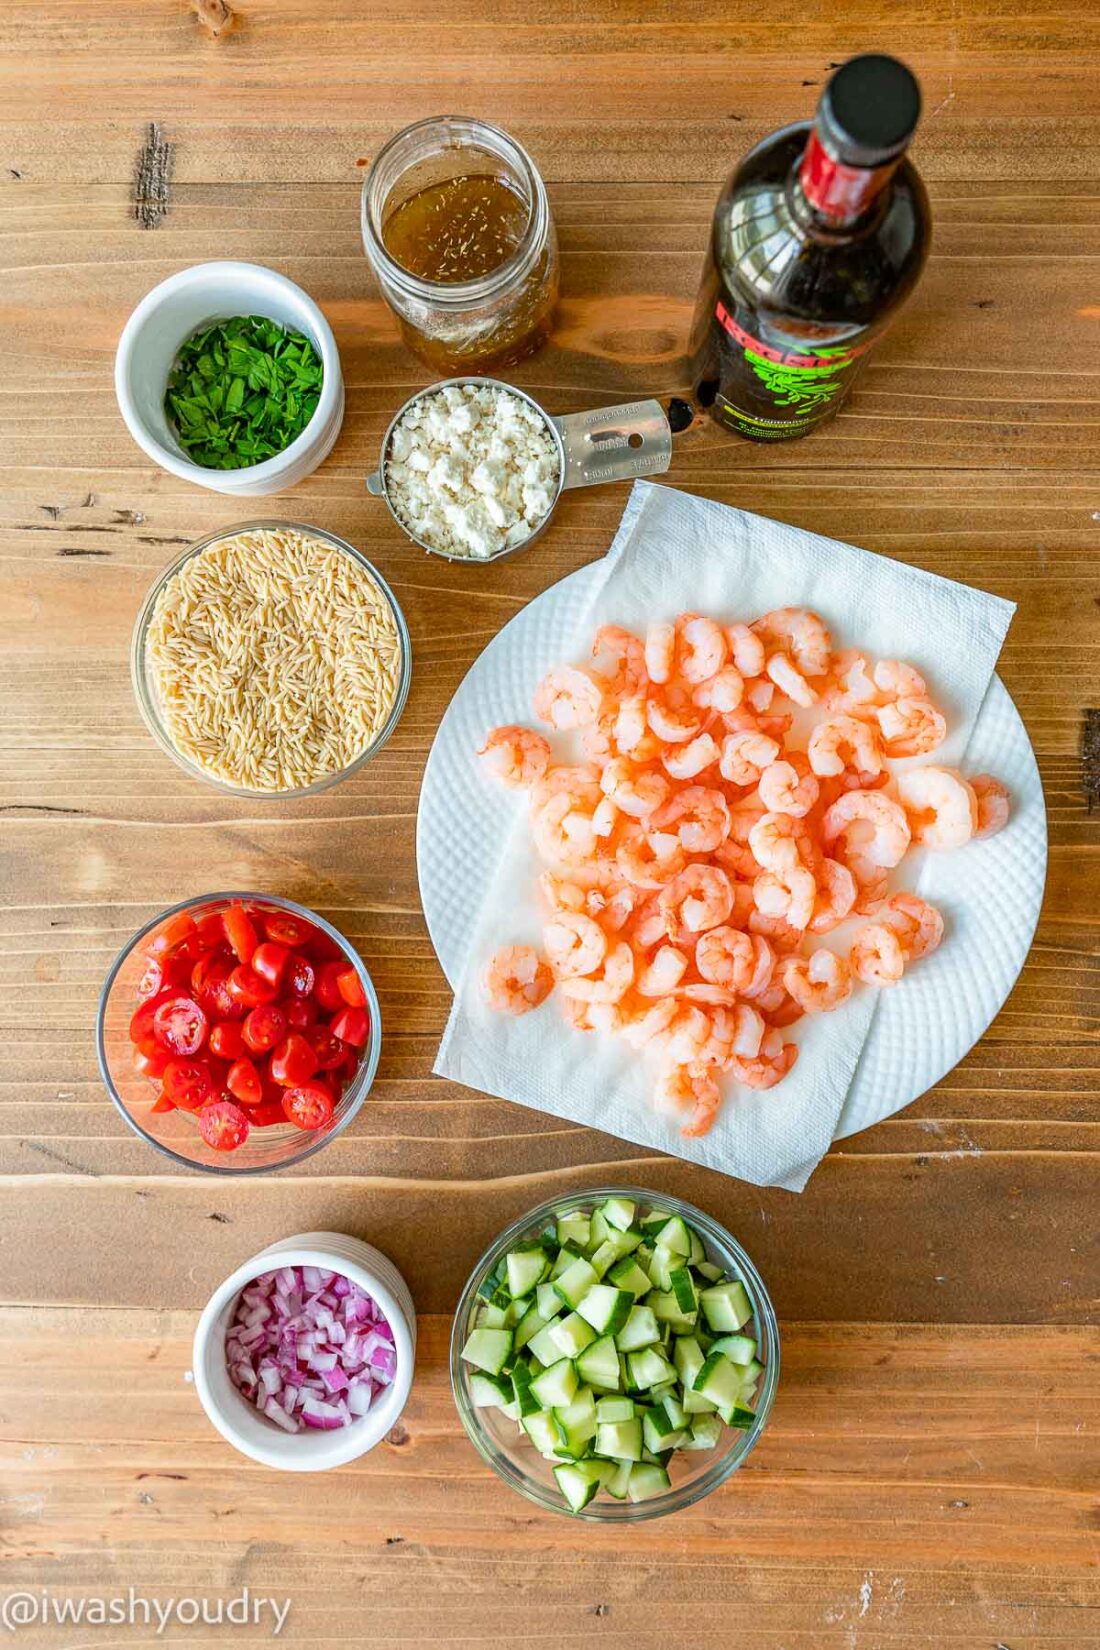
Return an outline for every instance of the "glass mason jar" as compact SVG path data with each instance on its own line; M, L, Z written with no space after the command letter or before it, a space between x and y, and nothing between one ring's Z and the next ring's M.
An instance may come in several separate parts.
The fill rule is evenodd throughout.
M517 362L537 350L549 335L559 291L559 262L556 235L544 184L526 150L504 132L477 119L447 116L428 119L408 127L389 140L372 162L362 192L362 233L367 257L411 350L440 374L480 373ZM504 183L527 207L527 220L516 247L498 266L474 279L452 282L431 280L411 273L394 258L385 245L385 227L395 212L421 192L460 177L492 177Z

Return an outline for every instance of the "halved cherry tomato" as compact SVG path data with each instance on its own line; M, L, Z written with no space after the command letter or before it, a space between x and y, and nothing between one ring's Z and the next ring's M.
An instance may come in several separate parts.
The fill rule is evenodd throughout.
M343 968L347 966L345 949L327 934L318 930L311 941L307 949L311 959L317 962L322 962L330 960L339 960Z
M229 989L234 998L248 1008L272 1002L277 994L278 988L246 965L240 965L232 971L229 977Z
M255 972L272 984L278 986L285 971L290 954L289 948L276 942L265 941L257 945L252 956L251 965Z
M161 992L156 996L145 1001L134 1013L130 1022L129 1032L131 1043L143 1053L150 1056L156 1053L160 1046L154 1031L154 1018L157 1007L162 1003L171 999L173 992Z
M355 1048L361 1048L367 1041L370 1030L370 1021L366 1009L347 1007L332 1020L329 1028L333 1036Z
M318 1062L313 1048L306 1038L297 1033L292 1033L273 1051L269 1064L269 1072L274 1081L286 1087L292 1087L306 1082L317 1071Z
M150 1109L154 1113L166 1113L176 1109L174 1102L162 1093L160 1097L154 1102Z
M280 1005L287 1018L288 1025L297 1030L305 1030L315 1025L319 1016L319 1011L316 1003L312 997L295 997L283 1000Z
M196 926L193 918L187 912L182 912L169 919L161 930L147 943L146 954L150 956L160 956L170 951L193 932Z
M244 1045L241 1024L233 1022L219 1022L211 1028L209 1036L209 1046L212 1053L222 1059L231 1061L240 1057L244 1051Z
M286 1123L287 1119L282 1103L282 1093L285 1091L279 1090L279 1098L273 1100L265 1099L257 1106L250 1108L249 1115L249 1121L252 1126L269 1126Z
M197 1119L199 1131L204 1141L215 1150L230 1151L239 1148L247 1138L249 1131L248 1118L238 1106L229 1101L218 1101L201 1107Z
M140 1047L135 1046L132 1050L132 1060L135 1070L141 1075L156 1079L161 1078L169 1061L170 1057L166 1050L159 1048L151 1054L144 1053Z
M233 967L225 957L216 952L209 952L198 961L192 970L190 983L192 994L211 1019L228 1020L243 1018L247 1008L233 994L228 986Z
M296 954L292 954L286 971L285 986L295 996L303 998L310 996L314 990L316 974L313 965L305 958Z
M155 995L163 989L164 983L164 969L160 960L155 956L151 956L147 959L145 969L137 987L137 994L140 999L147 999Z
M366 1004L366 996L358 972L354 966L349 966L339 973L337 977L337 984L344 1001L353 1008L364 1008Z
M230 1066L226 1080L226 1085L231 1094L243 1104L251 1107L261 1103L263 1096L262 1084L259 1072L251 1060L243 1056Z
M172 995L156 1007L153 1018L153 1030L157 1041L173 1055L190 1056L198 1053L206 1039L208 1027L207 1017L197 1002L185 995Z
M254 1053L264 1053L278 1045L284 1037L287 1029L287 1021L283 1010L274 1004L266 1004L253 1009L244 1021L242 1035L245 1045Z
M219 1092L209 1064L205 1060L170 1059L165 1069L163 1080L164 1093L178 1108L194 1111L211 1099Z
M240 962L245 965L250 963L258 942L258 937L255 927L243 906L231 905L222 915L225 936Z
M322 1007L330 1013L335 1013L345 1006L345 1000L339 985L339 978L347 965L341 962L329 961L323 964L317 974L314 995Z
M315 939L318 931L310 923L290 913L267 913L263 920L264 930L270 940L295 948L303 945Z
M347 1045L334 1035L328 1027L318 1026L310 1033L309 1038L317 1059L317 1069L324 1072L330 1072L342 1066L349 1052Z
M209 912L197 921L196 936L203 950L218 950L228 945L221 912Z
M333 1118L334 1102L331 1094L325 1085L319 1082L308 1082L288 1088L283 1099L283 1107L287 1120L304 1130L322 1129Z

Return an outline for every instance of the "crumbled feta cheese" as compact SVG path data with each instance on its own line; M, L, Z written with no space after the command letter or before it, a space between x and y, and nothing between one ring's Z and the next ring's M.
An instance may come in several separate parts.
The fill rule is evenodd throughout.
M384 467L387 495L400 520L417 539L447 555L482 560L524 543L547 516L555 500L559 479L558 451L543 414L516 395L493 386L452 385L416 400L395 427Z

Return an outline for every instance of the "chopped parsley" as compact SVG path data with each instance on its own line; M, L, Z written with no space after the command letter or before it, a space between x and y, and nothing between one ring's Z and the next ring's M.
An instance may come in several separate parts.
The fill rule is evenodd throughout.
M250 467L283 452L305 429L316 409L323 380L323 365L311 341L300 333L259 315L217 321L199 330L184 343L170 372L165 397L165 410L178 440L193 462L206 468L228 470Z

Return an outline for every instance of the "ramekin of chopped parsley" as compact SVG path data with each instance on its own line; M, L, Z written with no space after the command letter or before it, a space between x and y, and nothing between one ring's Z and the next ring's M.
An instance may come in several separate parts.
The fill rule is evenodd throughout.
M174 433L191 461L208 469L245 469L280 454L305 430L317 408L323 380L323 364L313 344L304 334L259 315L218 320L198 330L183 344L169 375L164 407Z

